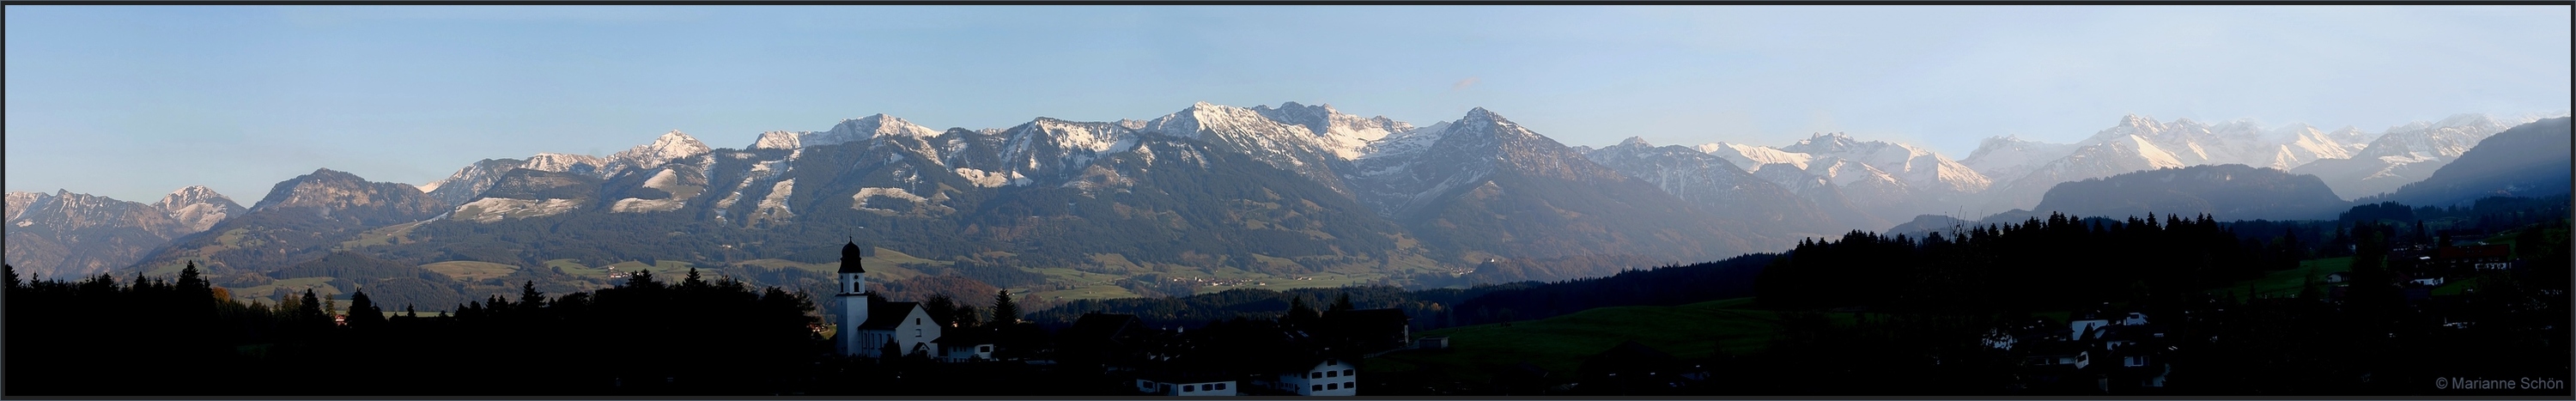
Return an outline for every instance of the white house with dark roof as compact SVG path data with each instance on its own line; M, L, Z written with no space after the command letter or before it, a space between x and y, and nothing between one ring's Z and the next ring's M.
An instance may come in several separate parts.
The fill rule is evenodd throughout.
M941 335L940 324L932 319L925 308L915 302L887 302L871 296L864 285L865 271L859 266L863 251L853 242L843 246L841 266L838 272L839 290L835 305L840 313L834 345L841 355L875 357L882 357L885 344L894 343L905 356L917 352L936 357L943 351L936 344Z
M1294 371L1281 373L1275 383L1282 390L1291 392L1301 396L1349 396L1356 395L1356 364L1330 358L1324 358L1311 367L1301 372Z

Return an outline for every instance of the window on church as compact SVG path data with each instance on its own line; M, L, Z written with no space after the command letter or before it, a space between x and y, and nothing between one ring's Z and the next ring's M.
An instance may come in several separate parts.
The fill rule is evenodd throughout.
M1339 377L1339 372L1329 371L1327 371L1325 377Z
M1347 381L1343 383L1343 388L1355 388L1355 382L1351 381Z
M1325 390L1335 390L1339 389L1338 383L1327 383Z
M1322 372L1310 372L1309 378L1322 378L1323 376Z
M1312 385L1312 391L1319 391L1324 390L1323 385Z
M1197 388L1193 385L1185 385L1181 387L1183 392L1195 392Z
M1355 369L1344 369L1341 373L1345 376L1355 376Z

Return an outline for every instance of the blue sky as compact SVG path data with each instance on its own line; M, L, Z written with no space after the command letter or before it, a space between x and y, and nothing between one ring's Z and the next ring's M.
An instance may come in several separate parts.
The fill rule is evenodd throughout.
M838 120L884 112L932 127L1003 128L1041 116L1078 120L1149 119L1204 101L1241 106L1295 101L1429 125L1484 106L1569 145L1607 145L1634 135L1662 145L1728 141L1780 146L1822 131L1921 145L1960 159L1990 135L2072 143L2131 114L2213 121L2250 117L2271 126L2295 122L2370 130L2467 112L2516 113L2566 111L2571 96L2569 6L2215 6L2211 7L1985 6L1211 6L1197 7L1033 6L445 7L415 6L11 6L6 9L6 183L13 192L64 189L148 203L181 186L206 184L248 206L279 181L326 167L377 180L419 184L444 177L474 160L552 152L609 154L677 128L718 147L745 147L763 130L824 130Z

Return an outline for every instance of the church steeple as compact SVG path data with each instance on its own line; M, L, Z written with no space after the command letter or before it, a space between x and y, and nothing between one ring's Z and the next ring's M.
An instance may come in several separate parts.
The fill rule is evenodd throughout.
M866 273L861 266L861 259L863 256L861 248L853 241L846 244L841 250L841 266L837 273Z
M862 343L862 337L857 332L859 327L869 319L869 296L865 287L865 270L861 268L862 250L853 239L842 248L841 266L837 274L841 292L835 296L839 301L839 317L836 322L835 347L843 355L860 355L875 344Z

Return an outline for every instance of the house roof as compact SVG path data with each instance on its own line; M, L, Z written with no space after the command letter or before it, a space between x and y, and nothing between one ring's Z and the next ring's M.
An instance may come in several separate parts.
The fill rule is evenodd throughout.
M869 319L860 325L859 330L892 330L901 324L919 304L914 302L870 302L868 314Z

